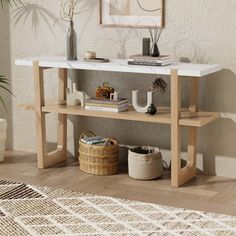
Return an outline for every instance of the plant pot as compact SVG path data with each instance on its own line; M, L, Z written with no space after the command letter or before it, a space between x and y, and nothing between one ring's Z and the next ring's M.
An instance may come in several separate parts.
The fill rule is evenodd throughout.
M139 147L128 151L129 152L128 156L129 176L131 177L138 180L150 180L159 178L162 175L163 171L163 162L161 153L158 148L144 147Z
M7 121L4 119L0 119L0 162L3 161L4 161L5 146L6 140L6 135Z

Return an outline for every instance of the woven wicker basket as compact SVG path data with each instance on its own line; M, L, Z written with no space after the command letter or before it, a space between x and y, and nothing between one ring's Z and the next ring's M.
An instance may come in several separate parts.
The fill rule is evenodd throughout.
M90 174L103 176L116 174L118 170L118 144L116 140L112 139L108 139L108 141L112 144L109 146L103 146L86 144L81 141L81 139L85 136L89 134L93 136L97 136L91 131L86 131L80 136L79 145L79 154L80 168L82 171Z

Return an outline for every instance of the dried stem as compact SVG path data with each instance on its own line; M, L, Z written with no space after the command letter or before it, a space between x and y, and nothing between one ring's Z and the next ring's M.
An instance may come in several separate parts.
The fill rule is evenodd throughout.
M78 8L79 6L79 1L81 0L62 0L61 4L60 17L58 20L61 20L67 22L72 22L74 21L74 17L79 14L82 13Z

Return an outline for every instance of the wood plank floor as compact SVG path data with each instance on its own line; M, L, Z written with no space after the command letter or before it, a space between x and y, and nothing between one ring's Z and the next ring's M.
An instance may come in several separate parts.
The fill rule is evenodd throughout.
M44 186L56 187L90 193L128 199L155 203L160 204L197 210L228 214L236 216L236 179L231 179L218 177L200 176L194 179L184 186L180 188L170 188L170 173L166 171L162 179L151 181L137 181L130 178L125 170L121 171L118 175L102 177L99 177L86 174L80 171L78 164L74 159L70 158L67 162L48 169L42 170L37 169L36 160L36 154L10 151L6 153L5 161L0 164L0 179L9 180Z

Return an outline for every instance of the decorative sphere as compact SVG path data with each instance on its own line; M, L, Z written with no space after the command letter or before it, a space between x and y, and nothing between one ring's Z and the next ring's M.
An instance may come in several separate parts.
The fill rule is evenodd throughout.
M156 106L155 108L154 104L151 104L148 108L147 113L151 115L155 115L157 111Z

